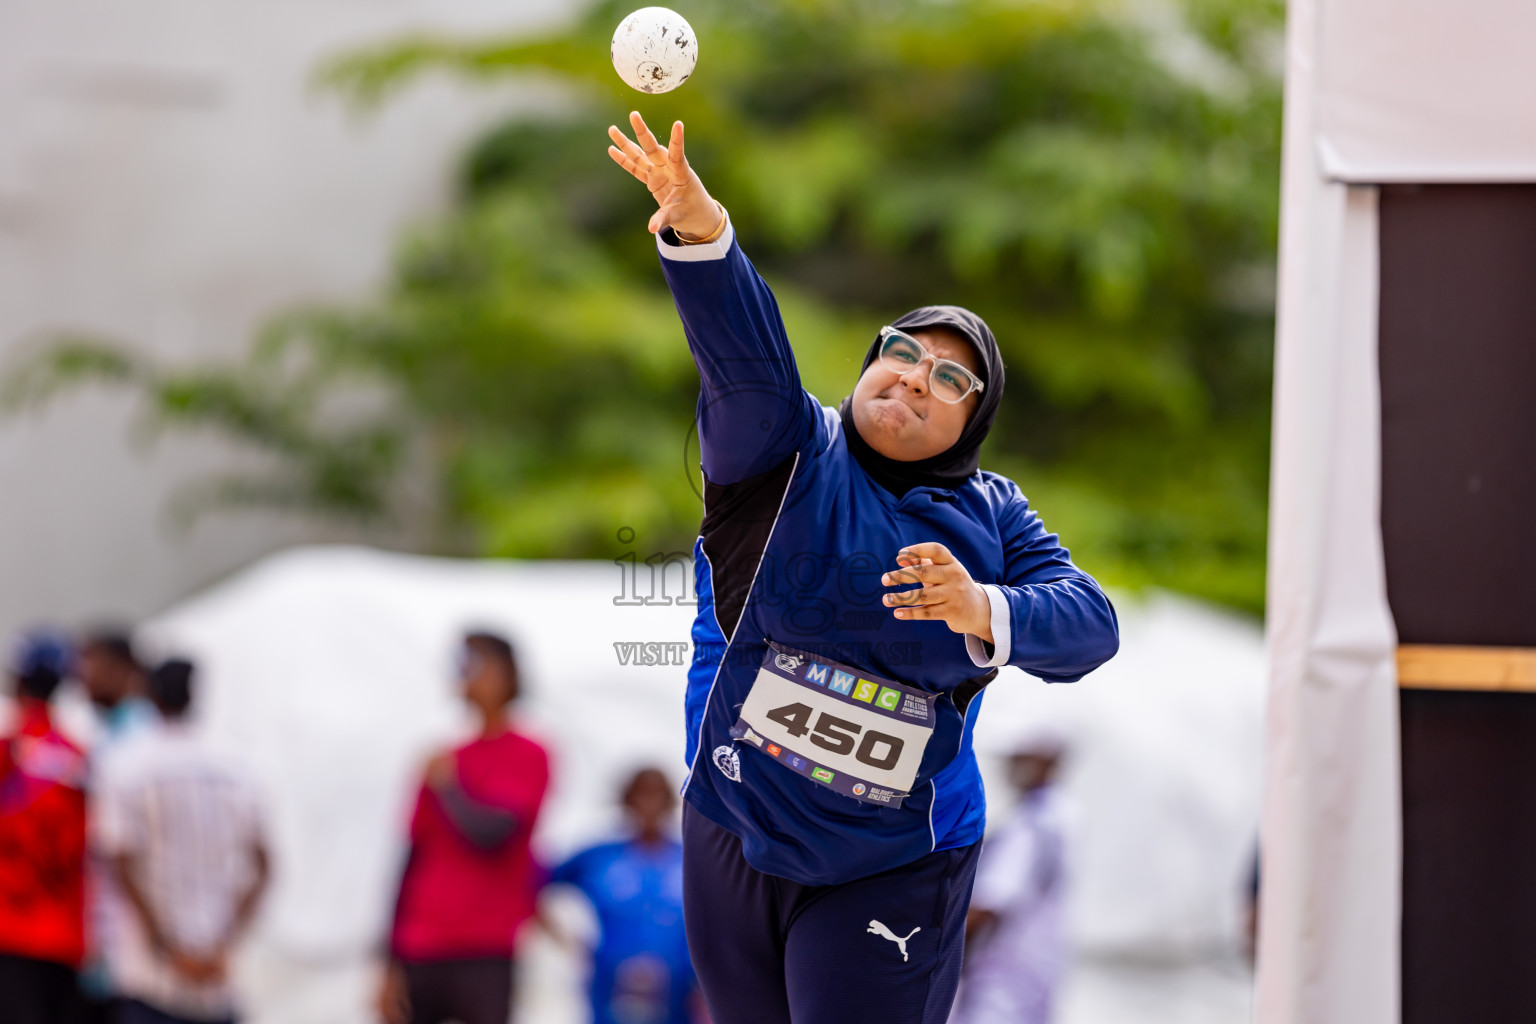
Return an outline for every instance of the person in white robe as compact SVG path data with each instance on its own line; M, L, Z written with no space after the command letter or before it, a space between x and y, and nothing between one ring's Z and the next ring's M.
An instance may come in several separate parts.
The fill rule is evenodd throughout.
M1062 903L1068 880L1068 809L1054 782L1067 747L1060 734L1040 728L1017 740L1009 762L1009 777L1020 799L1003 826L986 839L977 875L967 925L964 978L951 1024L1050 1024L1058 991L1068 956Z

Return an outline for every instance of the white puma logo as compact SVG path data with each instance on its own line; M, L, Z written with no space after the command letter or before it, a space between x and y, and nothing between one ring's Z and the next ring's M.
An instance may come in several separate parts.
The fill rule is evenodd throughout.
M905 943L922 928L916 927L905 937L896 936L886 925L877 920L871 920L867 929L867 933L878 935L897 944L901 951L904 963L909 959Z

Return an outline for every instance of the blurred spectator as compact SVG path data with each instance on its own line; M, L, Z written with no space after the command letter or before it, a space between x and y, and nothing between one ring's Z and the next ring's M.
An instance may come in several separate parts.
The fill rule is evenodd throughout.
M0 1019L7 1024L52 1024L73 1019L79 1008L76 972L84 951L83 889L86 821L85 764L83 753L53 727L48 702L70 666L68 642L51 633L37 633L22 639L8 668L17 703L20 724L0 740Z
M89 753L93 773L99 773L115 752L146 727L154 724L159 718L145 692L144 674L128 630L112 627L89 631L80 642L75 672L97 712L102 727ZM116 883L112 867L95 850L87 853L87 932L90 943L80 979L92 1020L108 1021L114 992L113 975L114 954L130 926L126 920L128 908Z
M397 898L388 965L379 998L380 1013L393 1024L435 1024L451 1020L464 1024L506 1024L512 1000L514 940L519 927L533 915L536 885L529 841L548 785L549 763L545 748L512 728L507 710L519 693L519 674L513 650L504 637L473 632L464 639L461 670L462 694L480 717L480 733L473 741L433 758L419 790L410 827L410 849Z
M154 707L144 692L145 682L144 673L135 653L130 635L124 630L103 629L86 634L80 645L76 674L99 713L104 727L104 738L99 742L110 745L129 737L140 728L153 722L156 717Z
M1052 1017L1056 992L1066 965L1067 953L1062 914L1067 857L1063 800L1053 783L1066 746L1058 735L1042 730L1020 739L1009 762L1009 779L1021 798L1008 820L995 835L989 836L980 861L967 922L965 975L953 1021L957 1024L1048 1024Z
M269 873L259 802L252 779L199 740L186 721L193 695L193 667L186 661L169 661L150 672L146 689L162 720L145 728L116 751L101 773L94 838L129 906L121 947L114 952L113 975L121 999L115 1014L119 1024L233 1021L237 1007L229 979L229 959L234 943L251 921Z
M646 767L635 774L623 791L622 802L631 822L631 837L582 850L553 871L550 882L568 884L580 890L592 904L600 925L599 941L591 952L590 998L593 1024L687 1024L703 1011L686 942L682 910L682 845L671 833L670 820L677 802L670 782L660 770Z

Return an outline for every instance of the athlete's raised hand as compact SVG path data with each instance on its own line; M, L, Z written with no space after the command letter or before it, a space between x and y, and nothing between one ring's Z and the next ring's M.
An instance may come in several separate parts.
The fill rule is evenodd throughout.
M922 583L922 588L883 595L883 601L898 619L930 619L944 621L953 632L973 634L988 643L993 643L990 602L984 590L945 546L936 542L926 542L906 546L898 553L896 561L899 568L883 575L881 582L888 587Z
M663 148L637 111L631 111L630 121L635 137L633 141L616 126L610 126L609 135L613 142L607 151L613 160L647 186L659 208L649 221L648 229L655 234L670 225L683 239L707 238L720 225L723 214L688 164L684 152L684 129L681 121L674 122L668 146Z

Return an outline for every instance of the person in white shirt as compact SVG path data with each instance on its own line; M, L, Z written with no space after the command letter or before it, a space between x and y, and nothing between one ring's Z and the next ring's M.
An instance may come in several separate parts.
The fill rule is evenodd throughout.
M94 841L110 864L129 906L129 925L112 966L114 989L121 999L116 1024L175 1024L234 1020L237 1007L229 979L229 959L233 946L253 916L268 876L268 861L256 788L246 772L202 742L185 721L192 694L192 665L171 660L149 674L148 691L163 719L117 751L100 778Z
M1063 915L1069 845L1066 807L1054 783L1066 746L1058 734L1040 729L1016 742L1009 764L1009 778L1021 798L1003 827L986 839L968 912L964 978L952 1024L1047 1024L1052 1019L1056 994L1068 960Z

